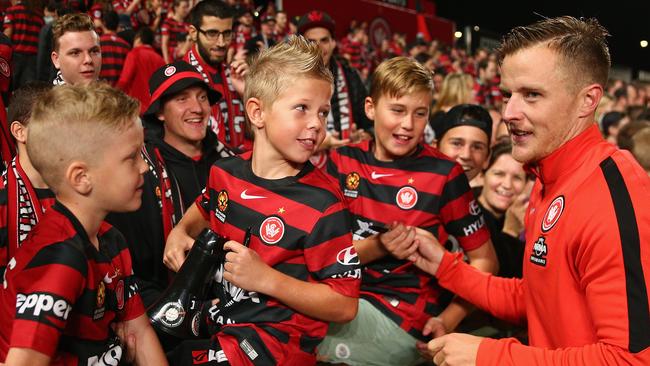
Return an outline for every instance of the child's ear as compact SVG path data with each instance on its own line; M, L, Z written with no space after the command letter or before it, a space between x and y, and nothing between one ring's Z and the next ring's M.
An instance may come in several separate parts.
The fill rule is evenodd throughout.
M77 161L73 161L68 167L65 172L64 178L74 191L82 195L88 195L92 190L92 183L90 178L88 174L88 167L85 162Z
M364 107L366 115L369 119L374 121L375 110L375 105L371 97L367 96L369 97L366 97L364 103Z
M259 98L252 97L247 100L245 105L246 111L252 126L254 126L259 129L263 128L264 124L264 118L263 103Z
M21 143L26 143L27 135L27 127L23 125L19 122L17 121L13 121L10 126L10 129L11 133L16 140L17 141Z

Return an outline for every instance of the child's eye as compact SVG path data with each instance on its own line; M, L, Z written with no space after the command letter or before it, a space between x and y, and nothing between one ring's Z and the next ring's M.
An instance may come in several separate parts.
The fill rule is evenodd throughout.
M298 110L302 112L303 112L307 110L307 106L303 104L300 104L296 106L295 105L294 109Z
M319 115L323 118L327 118L328 114L329 116L330 111L329 110L325 110L320 112L319 111Z

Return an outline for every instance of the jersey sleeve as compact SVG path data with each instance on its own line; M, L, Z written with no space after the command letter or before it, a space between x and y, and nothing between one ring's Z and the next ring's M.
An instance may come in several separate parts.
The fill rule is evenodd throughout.
M120 293L116 293L116 296L124 296L124 312L118 312L117 321L126 321L134 319L145 313L145 311L136 279L133 274L124 279L123 286ZM118 311L119 309L120 299L118 299Z
M470 187L465 174L460 165L454 163L454 166L448 175L448 179L443 188L440 200L440 215L443 222L444 229L458 240L461 247L466 251L470 251L478 248L484 244L490 237L489 233L479 206Z
M525 283L523 279L509 278L502 278L479 270L464 262L461 253L453 254L446 251L436 275L440 285L444 287L498 318L517 324L525 324L526 316L526 304L524 295Z
M352 240L350 223L351 221L349 212L343 203L339 201L328 208L319 219L305 241L305 257L308 269L317 280L327 284L335 291L350 297L359 297L359 292L361 272L359 258L352 244Z
M214 209L211 204L211 193L213 189L214 185L214 180L216 179L217 169L215 166L211 166L208 181L205 188L203 189L201 194L196 198L195 202L196 206L203 217L206 221L210 221L210 212ZM219 197L216 194L215 197Z
M15 319L10 340L10 348L26 348L35 350L51 357L55 354L59 338L67 323L68 317L72 308L83 292L85 286L88 267L86 258L82 251L71 243L61 242L44 247L34 255L24 267L19 267L17 275L11 277L17 295Z
M170 36L172 27L171 26L167 20L167 18L162 24L160 28L161 35L164 36Z

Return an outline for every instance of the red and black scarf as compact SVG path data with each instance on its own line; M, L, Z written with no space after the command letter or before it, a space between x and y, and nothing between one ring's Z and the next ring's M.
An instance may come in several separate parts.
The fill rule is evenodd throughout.
M155 192L161 212L164 237L165 241L173 228L177 222L174 206L174 198L172 192L172 184L163 159L158 148L153 148L153 153L155 157L154 160L145 147L141 150L143 158L149 167L149 170L158 181ZM178 195L180 205L183 205L182 200ZM181 206L181 212L185 211Z
M7 192L7 224L9 259L13 256L12 250L19 248L21 244L31 230L40 220L45 211L54 201L54 200L48 205L42 205L31 182L20 164L19 158L17 155L12 161L5 173L4 179Z
M352 130L355 126L355 122L353 116L352 104L349 92L348 82L341 64L335 60L332 60L336 66L337 70L335 81L335 95L338 103L340 133L339 138L344 139L349 138ZM334 116L330 114L327 122L328 126L327 127L328 131L336 131L337 127L334 120Z
M201 58L196 49L196 44L186 55L185 60L193 66L203 77L206 83L222 94L222 98L218 103L213 106L209 126L215 133L220 141L224 141L229 148L243 149L246 144L245 111L243 102L234 87L231 81L231 77L230 68L224 63L219 71L209 65ZM221 79L221 83L215 83L208 73L216 74L219 73Z

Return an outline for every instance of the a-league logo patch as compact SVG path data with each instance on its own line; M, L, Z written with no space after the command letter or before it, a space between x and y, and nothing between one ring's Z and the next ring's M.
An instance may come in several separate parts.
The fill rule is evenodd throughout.
M547 245L544 237L540 236L534 244L533 243L532 253L530 257L530 262L531 262L537 265L545 267L548 259L546 259L548 251Z
M551 203L544 216L542 220L541 227L542 232L545 233L549 231L558 221L563 211L565 205L564 196L557 196Z
M260 227L259 235L263 242L272 245L277 243L283 238L285 231L285 227L282 219L276 216L270 216L265 219L262 223Z
M354 198L358 197L358 189L360 182L360 176L357 172L352 172L347 174L345 181L344 195L351 198Z
M225 212L228 207L229 202L229 198L228 194L226 190L222 190L218 193L217 198L217 210L215 211L215 215L221 222L225 222Z
M413 187L409 186L405 186L400 188L396 195L396 202L398 206L402 209L407 210L412 208L416 205L418 198L417 191Z

